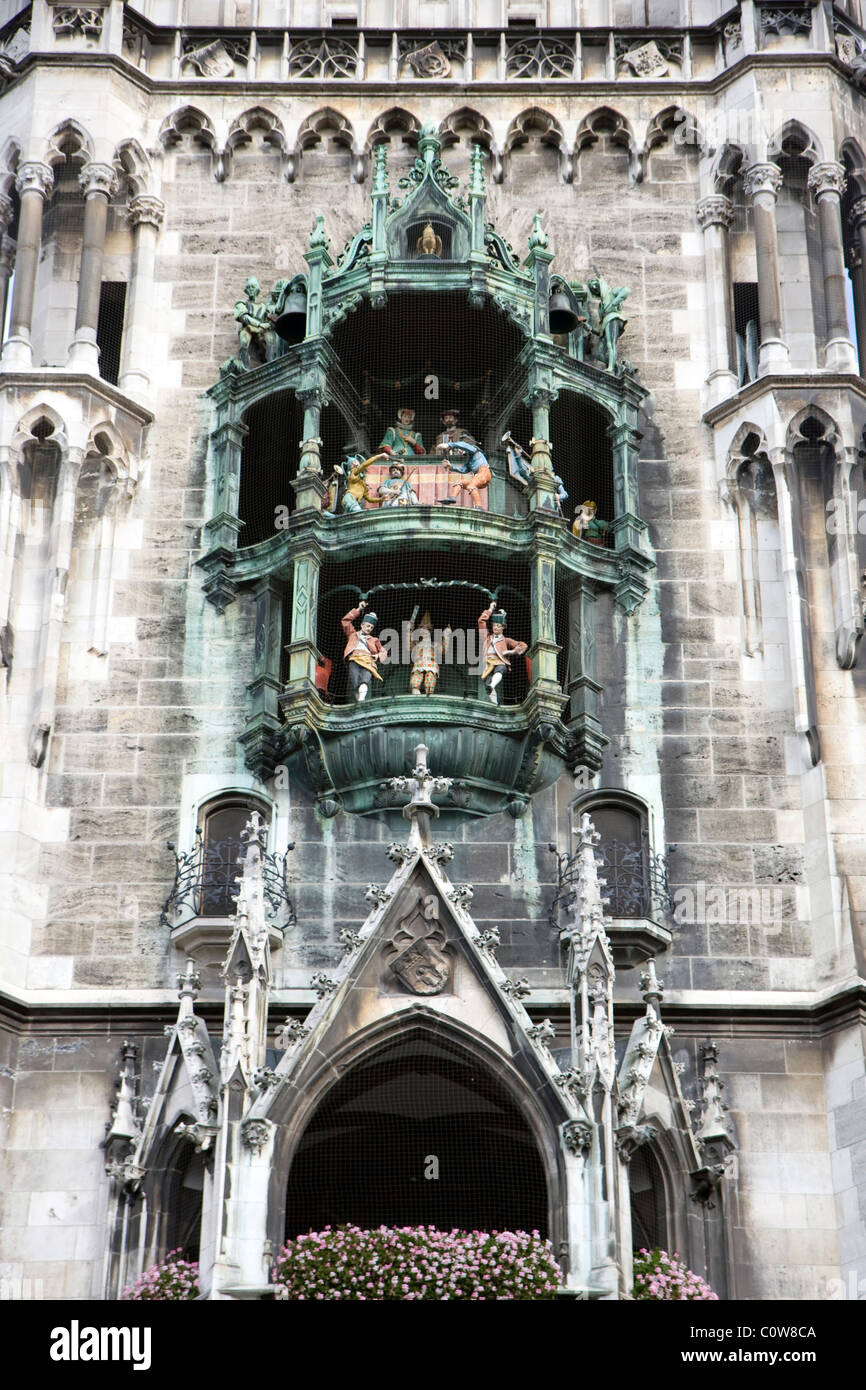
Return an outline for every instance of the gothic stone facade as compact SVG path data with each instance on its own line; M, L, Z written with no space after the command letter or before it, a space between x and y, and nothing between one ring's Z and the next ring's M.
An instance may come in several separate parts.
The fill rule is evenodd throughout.
M265 813L270 851L286 851L296 924L272 931L267 981L270 1028L315 1006L314 974L333 977L345 952L340 933L369 923L365 884L385 881L394 817L339 814L297 776L254 761L238 737L249 725L262 586L206 594L216 467L214 383L238 345L232 309L249 274L267 287L302 270L316 213L335 251L368 221L378 145L386 143L392 191L417 158L421 127L434 124L449 171L468 186L473 142L482 152L487 218L523 261L538 211L560 275L630 286L622 348L641 388L635 470L645 590L628 606L601 585L592 614L602 751L526 797L519 809L448 823L450 883L471 882L474 929L500 931L499 965L530 988L519 1007L483 1003L498 981L467 947L465 1027L487 1052L524 1056L514 1030L550 1018L557 1035L525 1071L527 1090L568 1060L570 979L547 911L557 889L555 855L578 850L580 811L608 804L634 811L666 865L675 912L640 938L664 980L669 1057L635 1120L655 1122L669 1240L687 1249L708 1152L685 1153L714 1083L704 1039L716 1042L731 1135L713 1209L713 1275L735 1300L862 1296L866 1283L866 1088L863 962L866 933L862 607L866 318L863 28L850 8L694 5L690 18L588 4L419 6L403 15L338 6L238 5L219 31L167 4L66 6L35 0L0 31L4 293L14 259L0 372L0 596L2 760L2 1202L0 1276L52 1299L114 1296L105 1258L142 1176L122 1166L147 1121L138 1100L166 1082L164 1026L178 1020L175 978L192 954L203 978L196 1007L214 1035L223 1031L220 963L238 926L202 913L183 929L160 920L175 868L166 840L189 854L206 807L228 797ZM572 1280L604 1297L629 1288L623 1227L612 1220L604 1259L591 1251ZM123 340L112 382L97 318L102 282L126 285ZM642 1017L635 957L624 953L612 988L620 1040ZM264 1140L248 1152L273 1169L264 1190L285 1195L289 1150ZM126 1080L112 1135L128 1147L107 1174L104 1140L121 1059ZM282 441L287 495L298 466L297 430ZM160 1253L168 1225L138 1235L140 1258ZM437 997L408 992L403 1011L434 1010ZM203 1119L179 1099L165 1125ZM78 218L60 215L81 177ZM334 1056L364 1020L343 1021ZM259 979L265 949L258 939L247 950ZM550 1148L567 1118L548 1112Z

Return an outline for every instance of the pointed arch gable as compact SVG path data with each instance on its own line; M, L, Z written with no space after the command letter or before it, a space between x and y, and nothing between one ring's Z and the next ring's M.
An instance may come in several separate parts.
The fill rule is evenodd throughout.
M416 1005L410 1010L374 1022L354 1033L340 1049L328 1055L316 1052L315 1065L289 1089L280 1087L268 1109L268 1118L277 1124L269 1186L269 1235L277 1247L282 1242L285 1223L287 1176L306 1132L326 1098L349 1072L374 1060L402 1041L413 1040L437 1049L450 1049L497 1079L525 1121L539 1156L547 1185L549 1233L555 1248L565 1232L563 1155L557 1132L565 1114L562 1097L553 1086L543 1087L489 1040L489 1036L468 1027L463 1021L442 1015L426 1005Z
M799 120L792 119L787 121L775 131L768 145L768 159L775 162L785 156L802 158L811 165L820 162L824 159L822 142L814 132Z
M365 142L365 149L369 152L375 145L389 138L394 134L401 134L403 143L415 149L421 129L421 122L414 114L401 107L392 107L378 116L370 126Z
M44 145L43 160L52 167L62 163L69 157L75 163L83 165L94 159L94 144L91 135L79 122L73 119L67 119L56 127Z

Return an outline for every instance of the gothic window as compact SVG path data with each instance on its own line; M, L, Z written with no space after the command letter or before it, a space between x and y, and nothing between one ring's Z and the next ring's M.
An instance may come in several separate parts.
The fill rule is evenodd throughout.
M637 799L626 799L620 795L607 795L579 803L578 815L588 812L595 828L601 837L596 850L601 877L607 879L603 893L610 899L604 914L612 919L649 918L653 916L655 881L646 810Z
M166 1254L171 1251L179 1251L185 1260L198 1261L199 1254L204 1176L204 1156L187 1143L177 1156L177 1165L169 1175L168 1188L168 1209L166 1213Z
M629 1166L629 1176L631 1200L632 1241L634 1250L666 1248L668 1242L666 1201L663 1176L660 1164L649 1146L643 1146L634 1153Z
M202 857L200 917L230 917L235 911L234 896L237 890L236 879L240 871L238 861L245 847L241 835L252 811L259 811L267 822L269 818L268 808L254 797L239 797L220 800L203 809L201 821Z

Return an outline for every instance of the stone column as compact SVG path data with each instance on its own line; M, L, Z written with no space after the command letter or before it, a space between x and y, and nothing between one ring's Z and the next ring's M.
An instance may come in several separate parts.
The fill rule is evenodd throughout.
M153 307L153 289L157 236L165 214L165 205L160 199L150 195L140 194L131 199L128 208L128 218L133 230L132 272L129 286L124 337L122 366L119 383L122 390L136 397L146 396L150 385L149 369L151 340L150 323Z
M31 329L38 267L41 248L42 219L44 202L53 187L53 173L49 165L36 161L29 161L20 165L16 177L16 186L20 199L19 227L9 335L4 348L2 360L3 366L28 370L32 365Z
M700 201L696 209L696 215L704 237L709 369L707 383L711 405L734 394L738 388L738 379L732 368L733 325L731 319L731 289L729 281L728 264L727 230L733 218L733 207L730 200L722 195L711 195Z
M751 166L746 172L743 185L745 195L752 203L754 231L756 250L759 309L761 322L761 339L759 357L759 374L788 369L789 351L782 335L782 306L776 216L776 200L782 181L781 171L775 163L762 163Z
M856 353L850 337L845 290L846 276L842 233L841 200L846 180L843 166L833 161L814 164L809 174L808 186L816 198L821 241L827 335L825 354L825 367L838 371L857 372Z
M69 352L68 366L98 375L99 350L97 344L97 333L108 203L116 183L115 173L112 165L90 162L82 171L79 182L85 196L83 237L74 338Z
M12 219L13 207L12 200L4 195L0 195L0 343L2 340L7 302L9 280L14 266L15 248L8 235L8 227Z
M851 256L856 328L860 361L860 376L866 371L866 197L855 200L851 207L849 219L853 237L852 256Z

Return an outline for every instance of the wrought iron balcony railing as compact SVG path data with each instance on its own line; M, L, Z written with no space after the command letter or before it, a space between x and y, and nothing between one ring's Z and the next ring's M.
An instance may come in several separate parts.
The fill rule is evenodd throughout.
M594 847L600 880L605 880L601 895L608 899L603 914L610 919L644 919L662 923L672 915L674 906L668 887L666 860L663 855L650 851L647 832L643 830L640 844L612 839ZM558 852L552 844L551 851L557 854L558 875L557 890L550 907L550 921L556 930L561 926L561 918L570 908L577 890L578 870L578 856Z
M178 853L174 844L168 841L167 847L175 855L175 879L161 912L160 923L173 929L200 918L227 918L235 915L237 888L246 847L239 838L229 837L207 846L201 831L197 827L195 846L187 853ZM287 881L287 855L295 846L289 843L285 854L264 854L262 858L265 909L270 924L281 929L295 924L296 916Z

